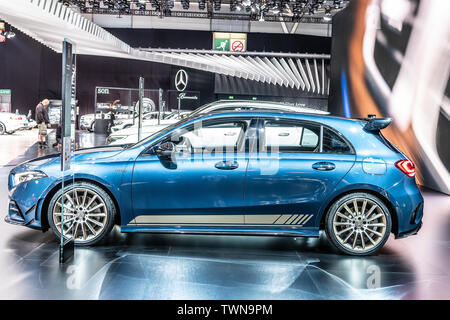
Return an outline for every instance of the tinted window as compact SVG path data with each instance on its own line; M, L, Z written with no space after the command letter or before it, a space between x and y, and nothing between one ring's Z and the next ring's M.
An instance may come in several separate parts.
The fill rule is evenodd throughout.
M326 153L352 153L352 149L346 141L341 136L341 135L329 129L324 127L323 134L323 152Z
M229 120L227 121L204 123L199 122L193 127L187 129L180 132L176 131L171 135L170 140L175 143L178 152L196 153L211 152L234 152L241 149L245 131L250 121L244 121Z
M265 124L264 136L262 137L264 150L272 152L297 152L319 152L320 127L315 125L307 124L301 122L277 120L267 120Z

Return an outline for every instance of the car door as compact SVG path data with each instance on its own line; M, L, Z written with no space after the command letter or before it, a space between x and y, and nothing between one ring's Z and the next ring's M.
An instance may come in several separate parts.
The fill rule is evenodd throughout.
M344 138L331 129L320 124L290 119L274 119L268 118L260 120L259 126L258 149L251 153L247 173L245 187L245 221L247 225L270 227L313 227L315 223L314 217L317 213L323 201L355 163L355 156L352 148Z
M199 121L176 130L137 158L134 168L132 184L132 192L133 208L135 217L134 224L141 226L181 226L200 227L205 226L216 227L244 225L243 208L244 203L243 199L245 175L248 162L248 154L245 150L245 139L252 120L246 118L226 118L217 120ZM174 156L166 159L154 151L164 142L173 142L175 146Z

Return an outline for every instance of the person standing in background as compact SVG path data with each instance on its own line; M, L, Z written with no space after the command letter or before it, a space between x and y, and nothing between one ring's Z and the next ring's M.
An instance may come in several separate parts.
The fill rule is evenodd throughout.
M52 145L55 149L55 146L59 151L59 149L62 144L62 128L61 119L56 129L56 133L55 136L56 140L54 144Z
M37 105L35 114L37 125L38 123L38 140L39 148L46 148L48 147L47 142L47 128L49 124L49 119L48 112L47 108L50 103L48 99L45 99Z
M120 100L114 100L110 108L110 120L108 128L108 133L111 133L111 128L114 126L115 118L116 120L115 111L116 113L115 109L117 109L117 104L120 103Z

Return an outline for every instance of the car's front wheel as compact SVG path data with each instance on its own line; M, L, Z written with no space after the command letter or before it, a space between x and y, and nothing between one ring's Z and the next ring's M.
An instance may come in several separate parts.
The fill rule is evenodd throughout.
M101 188L93 184L85 182L75 182L65 188L65 194L60 190L53 196L50 202L48 212L48 221L50 226L57 237L60 238L63 229L64 239L74 239L76 245L87 246L96 244L104 238L111 230L114 224L116 211L114 203L109 195Z
M0 135L2 135L6 133L6 129L5 125L1 122L0 123Z
M392 225L391 216L388 209L382 201L377 197L371 194L359 192L346 195L335 201L328 211L325 220L325 230L328 238L334 247L345 254L354 255L368 255L373 254L383 247L390 234Z

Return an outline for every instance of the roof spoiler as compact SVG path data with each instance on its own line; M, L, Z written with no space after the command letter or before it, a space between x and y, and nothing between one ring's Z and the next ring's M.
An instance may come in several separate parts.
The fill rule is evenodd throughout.
M378 118L377 119L375 115L368 115L368 118L361 118L361 120L364 120L368 122L364 125L364 130L369 131L376 131L381 130L389 126L393 119L389 118Z

